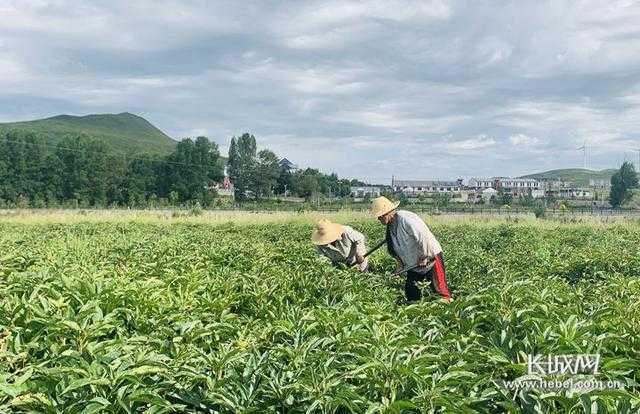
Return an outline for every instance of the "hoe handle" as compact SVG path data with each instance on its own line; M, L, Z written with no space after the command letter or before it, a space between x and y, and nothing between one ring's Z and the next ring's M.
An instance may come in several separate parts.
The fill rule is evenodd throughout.
M402 274L414 269L420 266L418 265L414 265L416 266L409 267L402 270L398 272L394 272L393 275L393 276L397 276L402 275Z
M386 243L386 239L383 239L383 240L370 250L364 254L363 258L365 258L377 250L381 247ZM352 267L356 265L358 263L356 262L351 265L348 267Z
M383 239L383 240L370 250L363 256L365 258L377 250L381 247L386 243L386 239Z

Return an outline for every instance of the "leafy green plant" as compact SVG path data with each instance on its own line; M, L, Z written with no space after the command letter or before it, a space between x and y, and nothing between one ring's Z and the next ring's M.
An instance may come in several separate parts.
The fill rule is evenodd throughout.
M394 262L382 251L370 256L371 272L365 276L355 271L336 269L317 258L307 239L313 224L304 222L278 224L108 223L83 223L77 225L0 223L0 412L104 412L108 413L161 412L515 412L635 412L640 406L638 391L640 336L640 281L640 257L633 247L640 242L639 225L616 226L452 223L431 226L444 248L448 279L455 301L447 304L428 294L420 304L396 305L403 281L389 275ZM526 374L526 354L601 353L602 359L600 378L621 381L627 389L555 394L532 390L509 391L499 386L499 380L513 380ZM383 238L383 227L371 220L350 223L375 241Z

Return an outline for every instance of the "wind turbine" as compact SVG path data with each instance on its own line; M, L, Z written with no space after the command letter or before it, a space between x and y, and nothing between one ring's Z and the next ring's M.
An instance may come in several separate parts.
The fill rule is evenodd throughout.
M634 151L638 152L638 170L636 171L640 172L640 149L634 149Z
M587 167L587 151L588 145L587 147L587 142L586 139L583 143L583 146L576 148L579 150L583 150L583 168L586 169Z

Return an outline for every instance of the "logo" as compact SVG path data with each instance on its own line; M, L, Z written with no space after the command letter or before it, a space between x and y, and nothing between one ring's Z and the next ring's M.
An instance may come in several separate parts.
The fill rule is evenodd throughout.
M600 354L578 354L576 355L527 355L527 361L528 375L535 375L546 376L553 375L575 375L582 374L597 375L600 362Z
M582 393L595 390L624 389L624 385L620 381L606 380L600 380L595 377L599 374L600 362L600 354L584 354L564 355L528 355L526 363L528 375L523 377L508 381L500 380L496 382L509 390L515 391L520 390L540 390L552 392L566 391L570 394L576 392Z

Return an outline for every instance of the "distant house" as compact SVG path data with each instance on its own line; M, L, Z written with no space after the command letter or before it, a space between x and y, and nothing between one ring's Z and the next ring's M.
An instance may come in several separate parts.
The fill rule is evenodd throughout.
M220 197L221 196L229 196L233 197L234 195L234 187L233 183L228 176L225 176L222 182L215 185L214 188Z
M489 203L498 193L498 191L492 188L486 188L482 190L481 189L480 195L481 193L481 198L485 203Z
M368 197L373 198L381 196L383 188L380 186L352 186L350 189L350 193L351 197L358 198L363 198Z
M570 188L574 188L575 184L572 182L554 178L545 178L539 179L546 191L552 190L565 189Z
M494 184L494 179L492 178L473 178L468 181L467 187L479 190L487 188L493 188Z
M477 202L478 197L476 192L473 190L467 189L463 189L455 193L451 194L451 201L457 203L473 203Z
M610 189L611 185L611 183L610 179L589 179L589 187L599 189Z
M462 179L451 181L427 180L397 180L393 177L392 182L392 190L397 193L402 193L408 196L413 196L415 197L423 195L448 194L460 193L463 188L463 184Z
M297 170L298 166L286 158L282 158L284 159L280 160L279 164L281 168L287 171L293 172Z
M535 198L544 198L545 192L543 185L539 180L528 178L494 177L492 178L472 178L469 182L468 186L479 192L482 192L486 189L492 189L496 191L500 190L515 197L522 197L530 195Z

